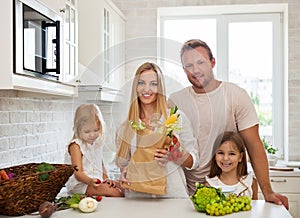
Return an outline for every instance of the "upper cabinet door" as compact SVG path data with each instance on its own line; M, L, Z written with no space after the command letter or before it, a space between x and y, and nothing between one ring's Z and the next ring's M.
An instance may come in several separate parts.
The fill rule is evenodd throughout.
M78 21L77 4L77 0L67 0L65 3L64 24L64 43L65 41L64 48L64 71L65 81L69 82L71 81L75 82L74 81L78 74L78 68L77 70L78 62Z
M103 68L104 77L103 86L108 87L114 89L119 89L124 84L125 76L125 18L118 8L114 5L107 1L104 7L104 30L103 34L104 40L103 44L104 46L104 70Z
M80 0L78 3L78 39L79 43L78 50L78 60L79 64L78 69L79 72L77 80L79 85L84 86L88 85L93 86L105 87L115 89L119 89L124 80L124 69L125 49L124 45L125 35L125 17L117 7L110 1L89 0L89 5Z
M63 12L63 11L65 7L65 2L69 0L38 0L42 3L43 3L56 12L59 13ZM72 0L74 1L76 0Z

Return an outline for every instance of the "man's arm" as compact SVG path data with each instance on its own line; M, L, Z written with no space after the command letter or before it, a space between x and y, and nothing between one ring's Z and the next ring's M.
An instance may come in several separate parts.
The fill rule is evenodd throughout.
M287 197L273 192L270 181L269 176L269 170L267 157L261 140L259 136L258 129L258 125L239 131L244 140L247 148L253 169L263 194L266 201L271 202L278 204L283 204L288 210L288 201Z

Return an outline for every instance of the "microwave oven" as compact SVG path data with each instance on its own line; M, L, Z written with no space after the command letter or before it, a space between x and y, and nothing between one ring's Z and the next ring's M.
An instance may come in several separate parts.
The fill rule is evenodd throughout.
M14 73L34 77L55 81L59 81L61 68L61 51L60 44L61 31L60 24L62 18L56 13L40 2L35 0L14 0Z

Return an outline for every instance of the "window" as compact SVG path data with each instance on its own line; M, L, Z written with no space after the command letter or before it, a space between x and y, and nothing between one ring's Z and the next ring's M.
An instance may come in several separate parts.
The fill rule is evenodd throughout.
M246 89L252 99L257 111L260 122L260 136L265 138L272 144L279 149L281 156L287 159L287 155L284 151L287 144L287 135L285 131L287 112L284 106L287 100L285 97L287 79L285 50L284 34L287 23L283 19L287 11L287 6L284 4L272 4L268 5L243 5L188 7L172 9L173 8L162 8L158 9L159 28L158 37L162 38L159 48L159 57L164 57L163 60L171 60L160 63L167 75L177 73L176 77L181 85L184 86L190 85L182 71L179 54L180 49L183 42L189 39L198 38L206 41L211 48L217 63L214 72L217 79L233 82ZM173 87L169 89L173 91L177 89ZM173 58L175 52L178 56Z

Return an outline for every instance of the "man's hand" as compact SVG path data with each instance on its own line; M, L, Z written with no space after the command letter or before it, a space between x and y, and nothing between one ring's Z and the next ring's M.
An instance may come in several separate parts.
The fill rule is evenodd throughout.
M271 202L279 205L284 205L284 207L288 210L289 208L288 199L287 197L282 195L278 193L274 193L273 191L273 193L265 195L264 197L267 202Z

